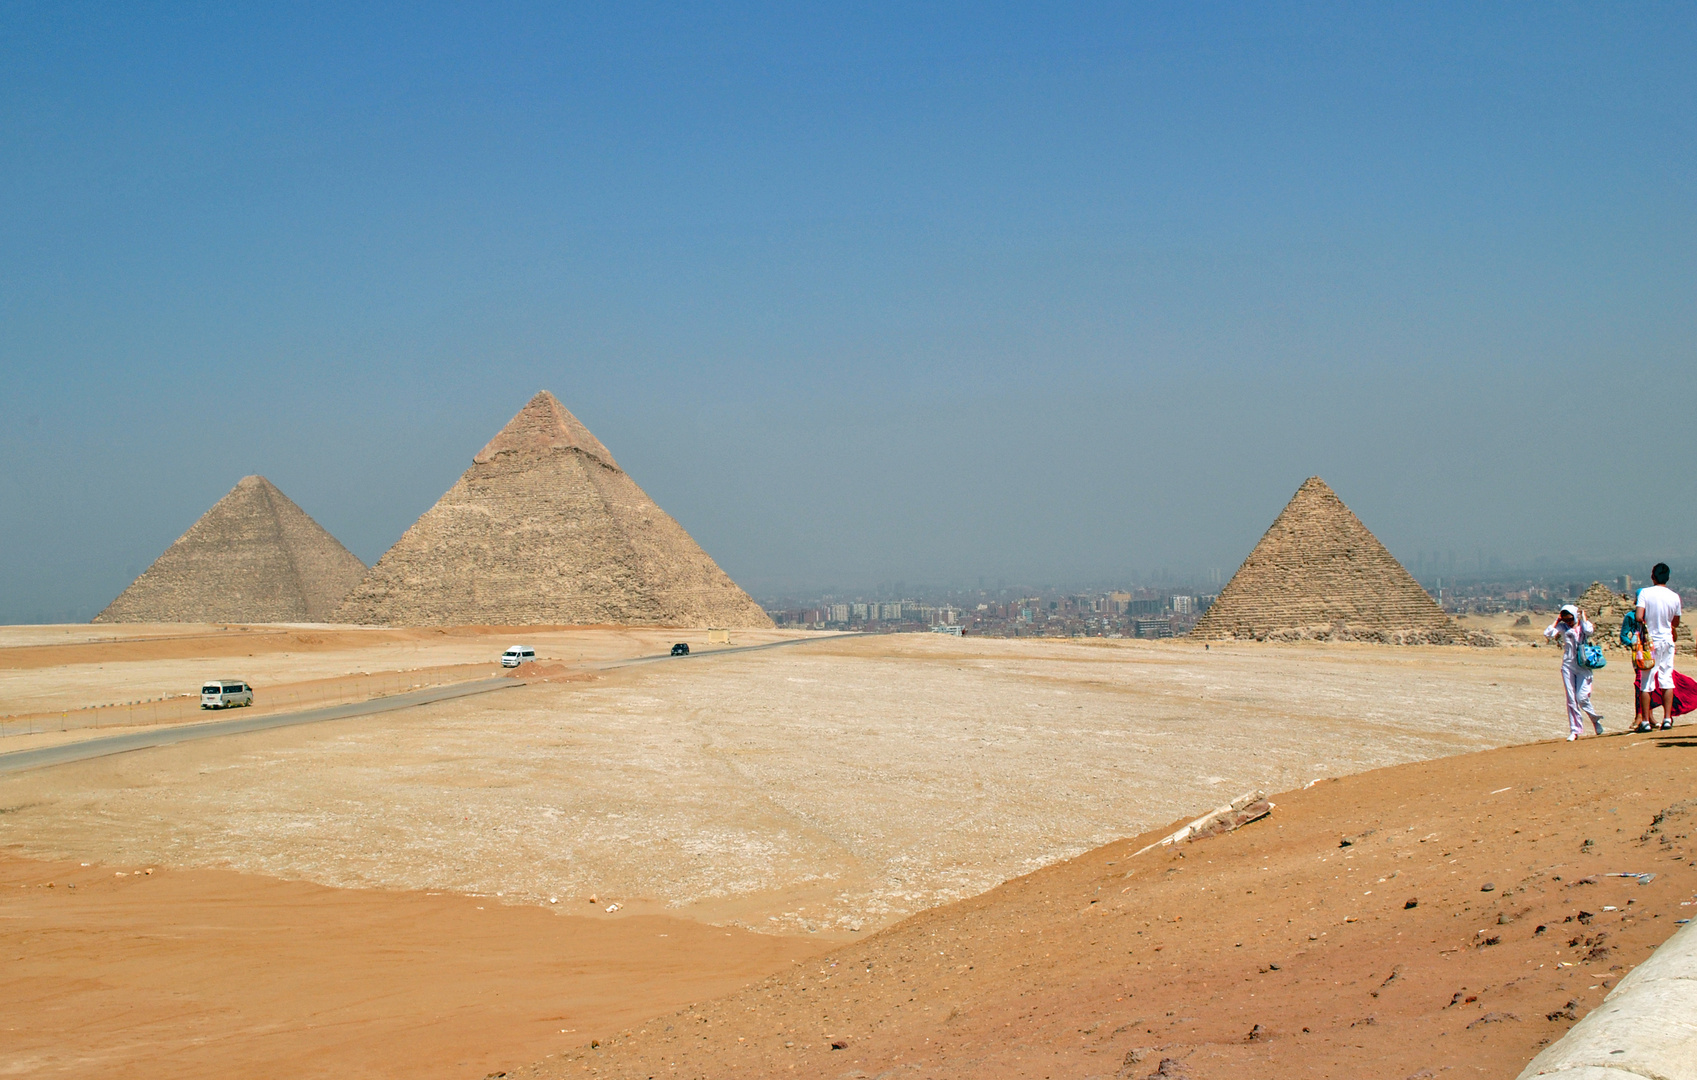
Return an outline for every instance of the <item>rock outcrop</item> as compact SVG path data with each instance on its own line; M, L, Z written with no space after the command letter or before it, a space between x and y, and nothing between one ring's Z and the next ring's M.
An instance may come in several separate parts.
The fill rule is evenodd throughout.
M1488 635L1463 633L1423 588L1318 476L1305 481L1190 634L1201 639L1302 640L1359 640L1401 644L1490 643Z
M404 534L351 593L337 614L340 621L376 625L551 624L623 624L754 628L773 626L765 612L619 467L606 447L547 391L538 393L477 455L455 485Z
M352 587L367 573L365 565L263 476L245 476L101 613L94 622L327 622Z

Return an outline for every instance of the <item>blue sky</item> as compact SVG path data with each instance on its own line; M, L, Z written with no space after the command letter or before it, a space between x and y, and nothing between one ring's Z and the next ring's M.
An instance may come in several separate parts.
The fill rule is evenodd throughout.
M554 391L732 575L758 594L900 580L1096 581L1236 565L1303 477L1321 474L1401 558L1451 550L1515 563L1696 554L1697 503L1687 497L1697 371L1697 9L1687 5L1349 5L379 6L0 5L0 514L0 621L90 617L244 473L264 473L369 563L451 484L487 438L540 387Z

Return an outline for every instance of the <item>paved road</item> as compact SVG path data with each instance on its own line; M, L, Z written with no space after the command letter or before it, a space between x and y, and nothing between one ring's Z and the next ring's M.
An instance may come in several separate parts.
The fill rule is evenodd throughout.
M0 775L195 740L381 713L523 685L520 681L505 676L433 687L356 703L261 716L240 716L216 721L161 727L156 729L0 754ZM762 650L829 639L821 636L696 652L676 659L667 654L631 658L601 665L596 669L608 669L664 660L698 659Z
M605 670L665 660L692 660L779 648L841 638L863 636L857 632L845 632L811 637L779 640L756 645L742 646L697 651L682 657L672 657L669 653L629 658L610 662L596 666L596 670Z
M385 712L523 685L511 678L497 677L477 681L432 687L360 702L295 712L255 716L239 716L216 721L160 727L155 729L0 754L0 775L188 741Z

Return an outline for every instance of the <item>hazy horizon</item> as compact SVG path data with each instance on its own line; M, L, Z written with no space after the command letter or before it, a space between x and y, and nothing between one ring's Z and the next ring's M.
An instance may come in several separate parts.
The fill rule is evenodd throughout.
M1159 570L1231 573L1305 477L1319 474L1406 565L1424 550L1503 565L1646 566L1697 550L1697 506L1679 496L1697 389L1697 11L1684 8L1227 6L729 8L296 8L272 13L165 6L138 13L69 5L0 12L0 578L0 621L92 616L244 474L262 473L369 564L451 485L485 441L538 389L551 389L730 575L756 596L894 581L1118 581Z

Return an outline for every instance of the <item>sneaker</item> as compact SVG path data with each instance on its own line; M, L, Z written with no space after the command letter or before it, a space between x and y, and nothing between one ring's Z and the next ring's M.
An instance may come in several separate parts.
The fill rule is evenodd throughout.
M1578 734L1570 732L1567 737L1567 741L1571 742L1578 740Z
M1641 733L1650 732L1656 730L1653 724L1643 721L1633 727L1632 731L1635 733Z
M1599 714L1593 714L1591 718L1594 729L1596 735L1601 736L1604 732L1602 720L1604 718Z
M1673 725L1671 719L1665 719L1660 726L1660 730L1670 730Z

